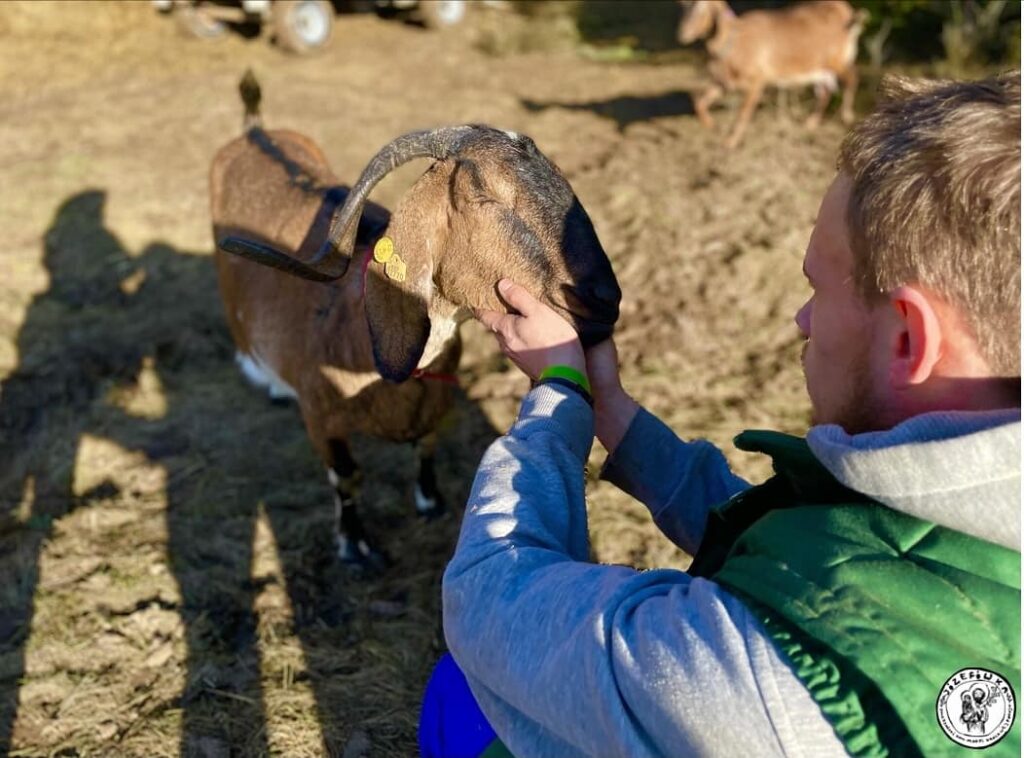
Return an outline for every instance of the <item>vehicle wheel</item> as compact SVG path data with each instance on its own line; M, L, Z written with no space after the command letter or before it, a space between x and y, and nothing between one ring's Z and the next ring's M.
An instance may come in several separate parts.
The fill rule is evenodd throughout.
M426 27L432 29L441 29L454 26L460 23L464 20L468 7L468 2L464 0L420 0L417 10L417 15Z
M272 7L272 19L275 41L285 50L298 54L312 53L323 48L330 40L333 28L334 10L330 0L276 0Z
M179 3L174 5L173 13L179 29L189 36L207 39L211 39L223 36L227 32L228 28L226 24L208 13L203 3Z

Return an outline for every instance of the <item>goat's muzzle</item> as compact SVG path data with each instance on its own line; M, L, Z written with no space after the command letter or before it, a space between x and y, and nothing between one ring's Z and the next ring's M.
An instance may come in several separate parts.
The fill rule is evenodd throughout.
M581 342L584 348L588 349L606 340L612 336L614 331L614 323L609 323L585 320L581 320L576 326L577 331Z
M588 348L603 341L612 335L619 313L619 305L621 298L621 291L614 280L595 279L591 281L584 281L577 285L564 287L563 291L566 303L562 308L573 324L584 346Z

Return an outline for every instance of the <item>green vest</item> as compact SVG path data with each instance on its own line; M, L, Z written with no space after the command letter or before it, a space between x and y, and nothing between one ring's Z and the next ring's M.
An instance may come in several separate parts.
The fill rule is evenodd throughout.
M771 454L776 475L761 485L741 493L710 514L704 539L689 573L712 579L744 602L760 620L851 754L859 756L1021 755L1019 718L1003 740L980 751L961 747L946 737L936 718L937 701L947 679L962 668L977 667L999 673L1020 693L1020 553L895 511L841 485L814 457L804 439L771 432L745 432L736 439L737 448ZM985 503L964 503L964 508L985 507Z

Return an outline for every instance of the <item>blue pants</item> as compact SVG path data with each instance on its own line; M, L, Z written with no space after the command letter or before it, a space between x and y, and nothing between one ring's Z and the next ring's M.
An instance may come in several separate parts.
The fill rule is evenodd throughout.
M446 653L439 661L426 687L419 726L419 745L422 758L480 758L486 751L487 756L509 755L482 713L468 686L465 677L450 654Z

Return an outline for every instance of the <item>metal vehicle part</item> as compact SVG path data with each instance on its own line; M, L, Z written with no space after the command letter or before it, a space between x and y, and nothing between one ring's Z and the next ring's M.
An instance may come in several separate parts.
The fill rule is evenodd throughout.
M210 39L222 36L228 31L229 24L254 23L270 27L275 42L283 49L296 54L311 54L323 49L330 41L333 29L336 0L150 0L153 6L163 12L172 12L180 30L191 36ZM432 29L443 29L455 26L463 22L472 4L471 0L370 0L363 4L382 12L390 10L409 13L426 27ZM497 0L483 0L482 5L498 6Z

